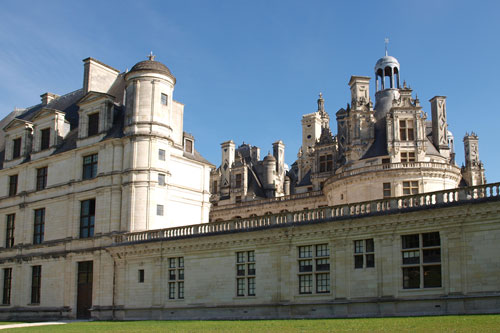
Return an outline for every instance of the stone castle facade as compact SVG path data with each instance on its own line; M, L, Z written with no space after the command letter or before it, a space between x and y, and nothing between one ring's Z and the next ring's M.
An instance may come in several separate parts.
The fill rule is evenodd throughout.
M466 160L462 168L455 166L453 138L447 127L446 98L438 95L431 100L431 121L410 89L399 82L399 61L387 55L377 62L375 103L371 102L368 77L352 76L350 83L352 102L336 113L337 134L333 136L321 94L317 111L302 117L302 143L296 163L287 168L284 142L273 142L273 153L260 159L260 149L245 143L237 147L231 140L222 143L222 163L217 169L196 151L194 136L183 131L184 104L173 100L176 79L168 68L152 56L123 73L90 57L84 60L83 88L62 96L45 92L39 105L14 111L0 121L4 132L0 139L0 281L1 291L0 318L7 319L74 318L118 319L301 318L499 312L500 260L494 254L500 250L497 240L500 235L500 184L487 184L478 152L478 136L474 134L464 136Z

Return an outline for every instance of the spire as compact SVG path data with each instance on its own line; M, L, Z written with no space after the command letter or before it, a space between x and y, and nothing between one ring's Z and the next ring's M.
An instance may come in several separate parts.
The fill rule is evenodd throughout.
M154 61L156 56L152 54L154 53L151 51L147 58L151 61Z
M318 112L325 112L324 105L324 101L322 93L320 91L319 96L319 97L317 101L318 107Z
M388 56L388 48L389 38L386 37L384 41L385 43L385 56Z

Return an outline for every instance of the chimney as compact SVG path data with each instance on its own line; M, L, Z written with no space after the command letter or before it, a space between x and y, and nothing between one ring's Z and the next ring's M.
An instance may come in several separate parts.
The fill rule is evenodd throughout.
M45 105L49 104L51 101L59 97L60 96L52 93L47 92L41 95L40 94L42 104Z

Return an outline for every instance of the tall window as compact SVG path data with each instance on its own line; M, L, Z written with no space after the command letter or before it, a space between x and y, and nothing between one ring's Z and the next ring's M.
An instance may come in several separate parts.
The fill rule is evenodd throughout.
M17 158L21 156L21 138L18 138L13 140L13 148L12 157L13 159Z
M242 184L242 174L236 174L236 178L235 187L237 188L241 188Z
M328 155L324 155L320 156L319 165L320 172L325 172L334 170L333 169L333 158L332 154L326 154Z
M314 290L317 293L330 293L330 269L329 248L328 244L320 244L313 246L314 245L299 246L298 250L299 254L299 258L298 262L299 266L299 294L312 294Z
M401 161L402 163L415 162L415 153L413 152L401 152Z
M169 258L169 299L184 299L184 257L179 257L177 258Z
M414 140L414 124L413 120L401 120L399 121L400 133L400 140L405 141L409 141Z
M165 161L165 150L163 149L159 149L158 152L158 159L161 161Z
M403 181L403 195L410 195L417 194L419 193L418 188L418 181Z
M36 266L32 266L32 277L31 298L31 304L39 304L40 302L41 281L41 267L42 266L38 265Z
M10 176L9 177L9 196L14 196L17 194L18 176L19 175L12 175Z
M6 248L10 248L14 246L14 242L15 222L15 214L9 214L7 215L6 228Z
M88 116L88 136L92 136L98 134L99 132L99 113L97 112L89 115Z
M158 204L157 207L157 216L163 216L164 214L164 205L162 205Z
M4 271L3 290L2 304L5 305L10 305L11 293L12 272L12 268L4 268L3 271Z
M163 93L161 95L161 104L164 105L168 105L168 95Z
M237 294L238 297L247 296L256 296L256 274L255 251L250 251L236 252L236 256Z
M383 198L390 198L392 193L391 192L391 183L383 183Z
M86 238L94 236L95 216L95 199L90 199L82 201L81 202L80 225L80 238Z
M403 289L431 288L441 287L441 262L440 239L439 232L417 234L402 236L402 262L403 284Z
M373 239L368 239L364 240L358 240L354 241L354 269L363 268L371 268L375 266L374 253L374 243Z
M41 130L41 137L40 150L44 150L49 148L50 144L50 128L46 128L46 129Z
M214 180L212 186L212 192L213 194L217 194L218 192L218 184L217 180Z
M45 214L45 208L40 208L42 209L36 209L34 212L34 227L33 244L40 244L43 242L44 238L44 234Z
M47 182L47 175L48 169L47 167L37 168L36 185L36 190L41 190L46 188Z
M138 282L140 283L144 283L145 277L145 270L143 269L139 269L138 272Z
M97 173L98 154L91 154L93 155L84 156L83 159L83 173L82 177L84 180L87 179L91 179L96 177Z

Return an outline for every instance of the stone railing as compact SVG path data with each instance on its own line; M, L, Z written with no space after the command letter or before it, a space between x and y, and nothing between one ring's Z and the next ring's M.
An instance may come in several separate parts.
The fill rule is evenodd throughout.
M304 223L325 222L332 222L339 220L366 216L440 207L493 200L500 200L500 183L492 183L490 184L425 193L414 195L340 205L293 212L280 213L240 219L155 230L115 235L115 243L126 243L180 238L252 230Z
M212 206L212 210L219 211L229 209L233 209L239 207L245 207L258 206L263 204L293 200L306 198L322 196L324 192L320 191L313 191L309 192L301 193L291 195L264 199L230 204L218 206Z
M457 166L443 163L427 162L401 162L399 163L394 163L380 164L353 169L343 171L342 173L335 175L330 178L336 180L343 178L357 175L362 173L378 171L384 171L394 169L394 170L401 169L425 169L440 170L452 172L459 174L461 170Z

